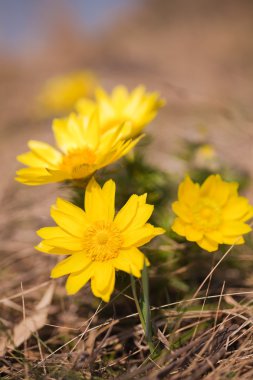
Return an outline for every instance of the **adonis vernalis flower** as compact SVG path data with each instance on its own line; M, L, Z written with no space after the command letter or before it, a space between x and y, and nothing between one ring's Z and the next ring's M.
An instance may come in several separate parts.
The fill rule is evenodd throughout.
M195 164L197 168L201 168L206 169L213 171L213 172L217 170L219 166L219 162L217 153L214 148L214 147L209 144L201 144L196 150L194 156L194 164Z
M253 208L246 198L238 195L238 184L235 182L224 182L219 175L210 175L201 186L197 183L193 183L189 176L180 184L178 192L178 200L172 204L173 210L177 216L171 229L178 234L185 237L189 241L195 242L204 249L210 252L217 250L219 244L244 244L243 235L251 231L251 227L246 223L253 215Z
M132 92L128 92L127 88L123 86L116 86L110 95L101 88L97 89L95 93L96 102L86 99L80 99L77 103L76 107L79 113L88 114L98 108L102 131L106 131L111 128L119 124L127 126L122 133L122 137L132 137L138 135L148 123L150 123L155 117L159 108L163 106L165 102L160 98L158 93L155 92L151 93L146 92L145 87L141 86L135 88Z
M39 185L67 180L77 180L89 177L97 170L114 162L127 153L134 147L142 136L135 139L122 140L121 135L121 125L105 133L101 133L98 118L96 112L90 117L86 117L81 115L71 114L67 119L55 119L53 125L53 129L57 145L61 149L58 150L46 143L37 141L29 141L28 145L31 151L20 155L16 159L29 167L21 169L17 172L16 180L27 185Z
M80 72L76 72L63 76L58 76L51 79L47 81L38 99L38 107L40 108L41 112L50 115L58 115L72 111L77 100L82 97L88 97L92 96L97 85L97 80L95 77L95 75L90 72L86 71L82 71Z
M56 278L69 274L66 285L67 293L72 294L78 292L91 278L91 288L95 296L100 297L105 301L109 301L115 282L115 270L121 270L140 278L145 259L148 266L148 261L138 248L156 236L162 234L164 230L146 223L153 211L153 206L146 203L146 194L140 196L132 195L122 209L115 215L115 183L111 180L107 181L102 188L98 184L93 177L87 185L85 196L85 211L71 203L62 199L58 198L56 204L51 209L51 215L58 227L46 227L39 230L38 235L44 239L36 248L41 251L51 254L69 255L69 257L58 263L51 272L51 277Z

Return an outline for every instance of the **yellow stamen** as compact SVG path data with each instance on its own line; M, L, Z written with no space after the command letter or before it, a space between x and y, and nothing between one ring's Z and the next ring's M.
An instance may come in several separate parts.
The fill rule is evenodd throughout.
M105 261L110 260L117 257L123 242L121 234L117 227L111 223L100 222L96 222L88 228L84 237L84 250L87 256L93 261Z
M62 162L60 166L60 170L65 171L71 174L74 179L82 178L87 176L93 172L94 170L94 165L96 160L96 156L94 152L90 149L88 148L83 148L85 149L80 149L70 152L65 156L63 157Z

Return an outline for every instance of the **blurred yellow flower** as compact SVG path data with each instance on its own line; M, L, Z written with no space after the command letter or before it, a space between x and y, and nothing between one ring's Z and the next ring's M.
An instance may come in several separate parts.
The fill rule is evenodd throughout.
M118 124L124 124L126 128L122 132L122 137L133 137L141 133L144 127L154 119L157 113L158 109L164 105L165 101L160 98L158 93L155 92L151 93L146 92L145 86L138 86L130 93L125 86L116 86L110 95L101 88L97 89L95 93L95 97L96 101L92 101L88 99L80 99L77 103L76 107L77 111L83 114L88 114L98 108L102 131L106 131Z
M200 156L204 159L211 159L215 157L216 157L216 152L214 148L209 144L203 144L197 149L196 154Z
M205 168L214 172L218 171L219 165L220 167L217 153L213 146L209 144L202 144L196 149L194 157L194 164L199 168Z
M51 277L56 278L69 274L66 284L67 294L76 294L91 278L91 288L94 295L108 302L114 289L115 279L115 270L121 270L140 278L145 259L148 266L148 261L138 247L142 246L158 235L164 233L163 228L158 228L146 223L153 211L153 206L146 203L146 194L140 196L132 195L122 209L115 215L115 183L111 180L107 181L102 188L98 184L93 177L87 186L85 194L85 211L71 203L59 198L56 203L51 209L51 215L58 226L41 228L37 233L43 240L36 248L40 251L51 254L69 255L69 257L58 263L51 272Z
M178 192L178 200L172 204L173 211L177 216L172 226L172 230L178 234L187 238L187 240L195 242L202 248L210 252L217 250L219 244L243 244L244 240L242 236L252 230L250 226L244 223L253 216L253 208L245 197L239 196L237 190L239 185L235 182L228 183L222 180L219 175L210 175L201 186L197 183L193 183L189 176L180 184Z
M56 141L60 151L46 143L38 141L29 141L28 145L31 151L18 156L17 160L29 167L21 169L17 172L16 180L27 185L39 185L67 180L76 180L86 178L93 174L97 170L114 162L130 151L138 142L142 136L135 139L122 140L120 135L121 131L121 126L111 129L107 132L102 134L100 129L97 112L90 117L86 117L81 115L71 114L67 119L55 119L53 123L53 129Z
M40 113L48 115L56 115L54 116L65 114L73 110L76 102L79 98L84 97L89 97L94 95L95 88L98 84L97 80L94 74L90 72L86 71L72 73L64 76L55 77L47 81L38 98L38 103L37 105Z

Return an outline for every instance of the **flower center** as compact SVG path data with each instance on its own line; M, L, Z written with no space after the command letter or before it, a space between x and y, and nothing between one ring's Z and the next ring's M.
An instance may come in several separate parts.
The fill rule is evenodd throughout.
M199 200L199 201L195 206L193 210L193 218L195 226L203 231L207 232L216 229L221 223L221 211L219 206L212 199L208 198L204 198Z
M101 231L97 233L97 238L98 244L102 245L106 244L109 238L108 233L107 231Z
M87 256L93 261L105 261L113 259L117 257L123 242L121 234L118 228L111 223L110 223L100 221L95 223L88 227L84 236L83 243L84 241L84 249Z
M69 173L74 179L78 179L86 177L94 172L95 168L96 155L91 149L87 148L83 148L68 152L68 154L63 157L60 167L60 169Z

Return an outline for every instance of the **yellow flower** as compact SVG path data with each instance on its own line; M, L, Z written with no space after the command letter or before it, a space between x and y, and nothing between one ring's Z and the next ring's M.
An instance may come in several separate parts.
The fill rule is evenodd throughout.
M123 132L121 137L132 137L138 135L146 125L152 121L155 117L159 108L163 106L165 103L159 96L159 94L155 92L151 93L146 92L145 87L141 86L135 88L132 92L128 92L127 88L123 86L116 86L111 95L107 93L101 88L96 90L95 94L96 102L86 99L80 99L77 103L76 107L78 112L85 114L88 114L93 111L97 106L99 113L102 131L106 131L113 127L116 125L125 123L126 128Z
M193 183L189 176L180 184L178 192L178 200L172 204L173 210L177 216L171 229L178 234L187 238L187 240L195 242L202 248L210 252L214 251L218 249L218 244L244 244L243 235L251 231L251 227L245 222L253 216L253 208L249 203L247 199L238 195L238 185L235 181L230 183L223 181L219 175L210 175L201 186L197 183Z
M53 127L56 142L61 151L58 150L46 143L37 141L29 141L28 145L31 151L20 155L16 159L29 167L18 170L16 180L27 185L39 185L67 180L77 180L86 178L93 174L97 170L114 162L127 153L134 147L142 136L133 140L129 139L125 141L120 138L121 127L119 126L105 133L101 134L97 114L95 113L89 118L81 115L71 114L67 119L58 119L54 120Z
M122 209L115 215L115 183L111 180L107 181L102 188L98 184L93 177L87 186L85 194L85 211L69 202L58 198L56 204L51 209L51 215L58 226L41 228L37 233L43 240L36 248L40 251L51 254L64 255L69 255L69 257L58 263L51 272L51 277L56 278L69 274L66 284L67 294L76 294L91 278L91 288L94 295L108 302L114 289L115 279L115 270L122 270L139 278L144 265L144 259L149 264L143 253L138 248L156 236L165 232L162 228L158 228L146 223L153 211L153 206L146 203L146 194L140 196L132 195Z
M77 100L82 97L86 96L88 97L94 95L94 90L97 85L97 80L92 72L84 71L80 72L76 72L68 75L56 77L49 80L45 85L38 99L38 106L41 112L50 115L59 115L72 111Z
M209 144L202 144L196 151L196 155L200 156L202 159L207 160L215 158L217 154L216 153L215 149Z
M203 144L196 149L194 159L194 164L199 168L205 168L214 172L219 168L219 163L218 156L213 146L212 146L208 144Z

